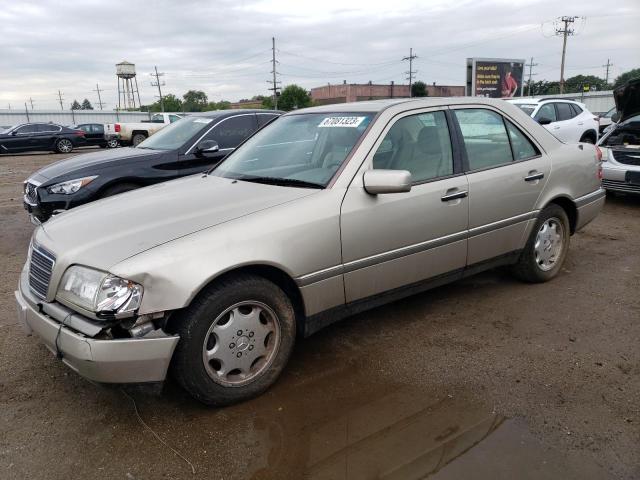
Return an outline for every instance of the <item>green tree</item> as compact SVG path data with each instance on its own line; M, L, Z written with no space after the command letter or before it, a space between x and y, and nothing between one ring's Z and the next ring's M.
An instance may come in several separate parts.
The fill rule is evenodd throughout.
M194 90L190 90L183 95L183 105L184 111L191 112L197 112L206 111L208 104L208 100L207 96L204 91Z
M551 82L543 80L541 81L531 81L531 96L544 95L559 94L559 82ZM528 85L525 91L529 95L529 90Z
M172 112L178 112L183 111L183 104L181 100L173 94L168 94L163 96L163 99L165 111ZM140 110L143 111L159 112L162 111L162 106L159 100L149 105L141 106Z
M206 109L207 111L216 110L224 110L229 109L231 104L229 101L222 100L219 102L209 102Z
M565 84L564 93L579 93L583 91L583 86L589 85L591 91L596 90L607 90L608 86L604 80L598 77L591 75L576 75L565 80Z
M274 104L272 95L267 97L263 97L262 102L262 108L265 109L274 109Z
M90 102L86 97L81 104L81 109L84 110L93 110L93 108Z
M78 101L74 99L74 100L71 105L71 110L80 110L82 109L81 105Z
M292 84L284 88L281 94L278 98L277 106L279 110L290 111L296 109L303 108L311 106L312 103L310 95L308 91L298 85ZM267 99L263 100L263 106L265 101Z
M616 88L621 86L625 84L629 81L636 78L640 78L640 68L636 68L622 74L616 78L612 87Z
M417 81L411 85L411 93L412 97L424 97L428 96L427 86L424 82L420 81Z

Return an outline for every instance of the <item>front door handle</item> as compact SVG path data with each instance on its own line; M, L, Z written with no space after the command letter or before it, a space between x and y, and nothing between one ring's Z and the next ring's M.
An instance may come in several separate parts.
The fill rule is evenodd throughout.
M544 179L544 173L538 172L530 172L530 174L524 178L525 181L530 182L542 179L543 177Z
M442 198L441 196L441 201L445 202L464 198L468 196L468 192L466 191L456 191L454 192L445 194Z

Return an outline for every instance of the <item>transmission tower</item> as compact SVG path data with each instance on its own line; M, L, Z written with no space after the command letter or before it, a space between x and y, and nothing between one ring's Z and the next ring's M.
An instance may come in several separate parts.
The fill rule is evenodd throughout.
M272 73L272 80L267 81L267 83L271 83L272 87L268 89L273 92L273 108L276 109L278 108L278 91L281 89L278 86L281 82L277 80L278 73L276 68L277 64L276 56L275 37L272 37L272 71L269 73Z
M607 59L607 61L606 65L601 65L606 68L606 75L605 82L608 86L609 82L609 75L610 67L614 65L611 62L610 64L610 59Z
M98 98L98 103L100 110L103 110L103 106L106 104L102 102L101 98L101 94L100 93L105 90L104 89L100 89L99 86L99 84L96 84L96 89L93 91L97 92Z
M532 73L532 68L538 65L538 64L533 62L533 57L531 57L530 62L529 64L525 64L526 67L529 67L528 91L528 96L531 96L531 88L532 76L537 74Z
M407 57L403 57L402 61L409 61L409 71L404 73L408 75L407 79L409 80L409 97L412 97L412 89L413 77L417 72L412 69L412 65L413 61L418 56L413 54L412 48L410 48L410 55Z
M164 72L158 73L157 66L154 67L155 73L150 73L151 76L155 77L155 82L151 82L151 86L155 86L158 88L160 104L161 106L161 111L164 112L164 103L162 94L161 90L161 86L165 86L165 82L160 80L160 77L165 76Z
M62 93L59 89L58 91L58 97L61 108L61 110L64 110L63 101L64 100L62 96Z

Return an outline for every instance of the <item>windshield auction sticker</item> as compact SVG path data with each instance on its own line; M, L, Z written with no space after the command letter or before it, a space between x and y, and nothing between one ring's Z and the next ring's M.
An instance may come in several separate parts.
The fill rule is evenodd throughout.
M366 117L361 117L349 116L347 117L328 117L322 120L322 122L317 126L321 128L336 127L349 127L353 128L357 127L364 121Z
M202 118L198 118L193 120L193 123L200 123L207 124L212 122L212 119Z

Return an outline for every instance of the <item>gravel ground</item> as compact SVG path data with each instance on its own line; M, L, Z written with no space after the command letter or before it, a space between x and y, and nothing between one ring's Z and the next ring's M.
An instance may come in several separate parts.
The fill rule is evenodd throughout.
M562 275L548 284L523 285L503 271L490 272L358 315L300 342L282 379L262 397L227 409L210 409L195 402L169 381L161 396L89 384L60 363L33 337L26 337L16 323L13 294L32 230L21 204L21 182L32 170L65 156L44 154L0 156L0 303L0 479L171 478L423 478L433 473L434 478L640 478L640 221L640 198L610 197L601 216L574 237Z

